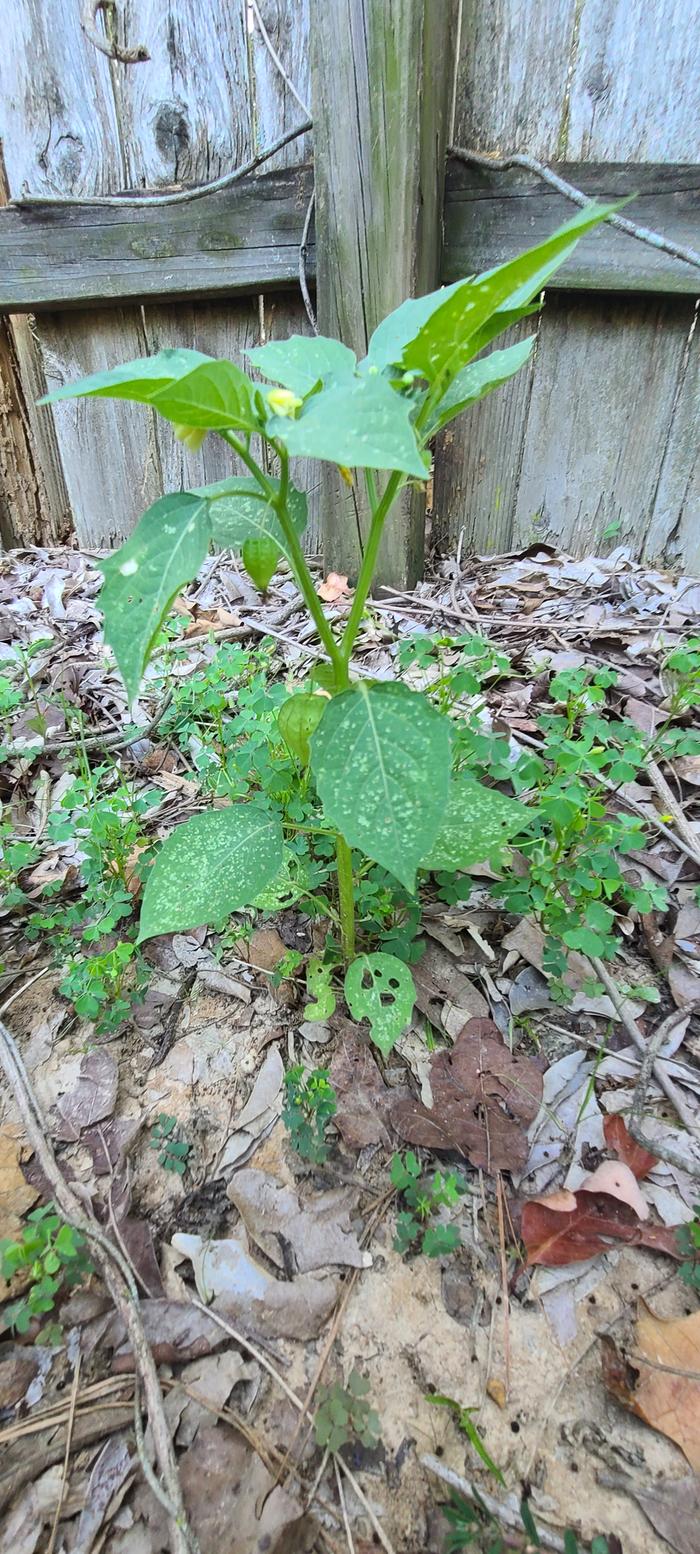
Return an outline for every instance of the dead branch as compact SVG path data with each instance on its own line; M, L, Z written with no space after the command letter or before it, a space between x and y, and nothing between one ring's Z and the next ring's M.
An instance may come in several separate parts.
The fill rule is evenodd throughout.
M81 27L89 42L109 59L124 64L131 64L148 61L151 56L143 43L130 48L120 46L115 37L106 36L100 33L96 26L98 10L104 12L107 31L114 34L116 17L116 0L86 0L81 14Z

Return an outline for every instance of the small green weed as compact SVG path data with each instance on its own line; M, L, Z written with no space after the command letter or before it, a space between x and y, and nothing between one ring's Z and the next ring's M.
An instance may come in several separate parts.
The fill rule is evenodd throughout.
M336 1095L329 1081L328 1070L320 1068L305 1074L302 1065L295 1065L288 1070L285 1076L285 1101L282 1118L288 1130L292 1146L302 1158L316 1164L323 1164L328 1157L329 1149L325 1136L327 1126L337 1110Z
M147 965L134 943L122 940L112 948L90 957L73 957L67 962L59 991L71 1001L78 1016L95 1021L97 1035L115 1032L128 1017L133 1007L141 999L148 975Z
M9 1281L20 1273L28 1273L30 1281L27 1291L9 1304L4 1313L5 1322L18 1334L26 1334L33 1320L42 1318L53 1309L59 1292L64 1288L69 1288L89 1277L93 1270L82 1235L64 1222L50 1204L30 1213L20 1240L3 1239L0 1243L0 1270L4 1279ZM48 1336L50 1342L60 1336L60 1327L52 1324Z
M505 1488L505 1481L502 1473L491 1457L471 1416L476 1410L472 1407L465 1407L447 1395L439 1394L426 1394L426 1400L434 1405L448 1408L454 1416L458 1429L465 1434L479 1457L488 1470L501 1485Z
M193 1146L185 1140L180 1140L176 1138L177 1120L173 1115L161 1113L152 1127L150 1137L150 1148L159 1151L158 1162L166 1171L183 1176L187 1168L188 1157Z
M403 1254L414 1248L420 1239L420 1252L431 1257L438 1257L455 1251L461 1243L456 1226L430 1223L441 1207L453 1208L458 1204L460 1196L468 1191L467 1184L455 1173L442 1174L437 1171L430 1182L422 1176L420 1164L415 1154L409 1150L402 1158L398 1153L392 1157L390 1179L408 1207L397 1215L394 1248Z
M381 1425L378 1415L366 1398L370 1389L370 1381L353 1368L348 1379L347 1388L337 1384L320 1387L319 1401L314 1420L314 1430L317 1446L332 1453L339 1452L343 1446L358 1441L364 1446L371 1449L377 1446L381 1435Z
M523 1499L520 1505L520 1515L523 1526L522 1543L513 1541L512 1534L506 1538L498 1522L487 1509L482 1500L476 1494L473 1504L453 1490L448 1506L442 1506L443 1514L450 1526L444 1545L444 1554L459 1554L466 1549L472 1549L477 1554L506 1554L507 1550L517 1548L524 1554L541 1549L543 1545L527 1500ZM609 1540L603 1536L596 1536L589 1545L582 1545L573 1531L568 1528L564 1534L564 1554L611 1554Z
M700 1204L694 1204L694 1219L678 1228L677 1235L679 1249L684 1258L679 1270L679 1276L686 1285L700 1293Z

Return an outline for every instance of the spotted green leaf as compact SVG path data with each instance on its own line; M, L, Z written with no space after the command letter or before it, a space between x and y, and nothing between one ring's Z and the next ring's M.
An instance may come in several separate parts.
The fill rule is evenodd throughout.
M188 374L196 367L212 359L197 350L179 348L162 351L154 355L117 366L106 371L90 375L56 389L39 400L40 405L77 397L103 397L120 398L149 404L155 396L174 381Z
M461 772L452 778L446 810L438 835L421 862L421 868L436 871L466 870L496 854L513 836L527 827L532 817L532 811L525 806L493 789L487 787Z
M348 968L344 985L346 998L353 1020L367 1019L370 1023L372 1039L386 1058L410 1020L415 1002L415 986L409 968L395 956L383 953L358 956Z
M199 815L176 827L161 848L147 882L141 912L138 943L160 934L186 931L223 920L232 912L250 904L278 875L283 863L283 840L279 820L254 803L247 803Z
M205 359L185 375L173 380L160 389L149 401L166 419L181 425L215 430L240 429L250 432L258 431L262 423L260 414L255 405L256 387L241 369L228 360Z
M328 702L321 722L311 741L311 767L327 820L351 843L393 873L410 891L414 889L416 869L438 836L448 797L450 773L450 731L448 722L421 695L398 683L360 683Z
M431 383L441 382L445 388L474 352L474 337L497 310L506 306L511 309L527 306L573 250L579 238L619 208L618 204L599 205L589 204L544 241L497 268L432 294L435 307L427 313L428 299L421 299L427 312L415 337L405 346L401 360L404 369L418 371Z
M486 357L468 364L454 378L430 416L426 429L426 438L430 438L464 410L503 384L518 371L528 360L535 342L535 337L531 336L506 349L493 351Z
M338 340L322 336L302 336L294 335L283 341L273 341L247 352L248 359L270 380L280 384L303 397L309 393L319 381L346 378L354 374L356 363L355 354Z
M332 986L332 968L316 956L312 956L307 964L306 979L307 991L312 1001L305 1006L304 1013L307 1019L313 1021L324 1021L332 1015L336 1007L336 998Z
M273 539L280 554L291 560L276 512L252 477L231 477L207 487L197 488L197 495L209 499L211 531L214 542L218 547L241 551L247 539ZM305 494L290 485L287 506L290 518L297 535L303 534L307 521L307 502ZM277 490L279 482L271 482Z
M104 577L99 600L104 616L104 637L112 647L130 699L135 697L158 630L180 588L195 577L207 554L211 536L207 501L190 493L174 493L162 497L145 512L133 533L119 550L98 563Z
M280 708L278 714L278 725L283 738L291 751L304 767L308 766L310 758L310 739L320 722L328 701L324 696L306 692L300 692L289 698Z
M316 458L345 466L396 470L427 480L426 461L419 449L411 419L412 403L395 390L386 378L378 374L354 377L338 384L333 384L307 399L297 418L271 417L266 431L283 442L290 454Z

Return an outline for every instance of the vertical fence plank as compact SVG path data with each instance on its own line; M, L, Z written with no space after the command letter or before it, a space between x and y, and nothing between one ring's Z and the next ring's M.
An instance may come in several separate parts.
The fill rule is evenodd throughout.
M451 0L311 0L312 95L317 202L316 207L317 283L321 332L339 336L362 356L373 327L406 297L429 290L438 280L444 158L451 93L451 48L456 12ZM406 497L386 527L376 580L411 587L422 566L424 506ZM357 573L359 550L356 521L331 467L321 481L326 562L342 572ZM363 495L356 493L360 528L365 532L367 511Z

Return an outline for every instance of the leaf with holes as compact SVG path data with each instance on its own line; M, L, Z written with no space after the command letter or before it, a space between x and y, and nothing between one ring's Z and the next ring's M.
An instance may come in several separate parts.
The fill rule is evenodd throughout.
M268 423L267 432L285 445L289 454L315 458L343 466L395 470L426 480L429 474L426 458L420 451L411 419L413 408L411 401L394 390L386 378L378 374L352 377L340 383L333 383L307 400L297 418L273 417Z
M410 969L396 957L382 953L358 956L347 969L344 986L347 1004L355 1021L367 1018L370 1024L372 1040L386 1057L411 1019L416 993Z
M354 353L338 340L322 336L302 336L294 335L283 341L272 341L262 346L246 352L249 360L270 380L280 384L303 397L310 393L318 383L332 379L336 381L353 376L357 362Z
M304 767L308 766L310 758L310 740L317 728L328 704L326 696L301 691L289 698L280 708L278 714L278 725L283 738L288 747Z
M574 249L579 238L619 208L619 204L599 205L589 204L543 242L497 268L447 288L445 293L433 293L434 306L415 336L404 348L401 363L405 370L417 371L432 384L441 384L444 391L475 352L475 337L496 311L507 306L511 309L527 305ZM427 309L428 298L421 299Z
M241 551L246 541L250 539L272 540L278 548L279 554L291 560L276 511L253 477L231 477L206 487L196 488L196 494L209 500L212 539L217 547ZM303 535L308 519L306 495L290 485L286 507L297 536ZM275 491L279 490L279 481L270 481Z
M525 806L478 782L465 774L459 773L452 778L446 811L438 835L420 866L431 871L443 870L447 871L466 870L496 854L517 833L526 829L532 818L532 811Z
M213 359L198 351L182 348L160 351L152 356L135 360L103 372L92 374L53 391L38 401L41 405L78 397L101 397L120 398L143 403L150 403L156 395L175 381L191 373L194 368Z
M311 741L311 767L327 820L351 843L393 873L411 892L415 888L416 869L438 836L448 797L450 770L450 729L448 721L431 706L422 695L394 682L369 683L361 682L328 702L322 721Z
M211 535L207 503L202 497L187 493L173 493L160 499L145 512L128 541L116 552L98 563L104 578L100 595L100 604L104 614L104 635L114 652L130 701L136 696L156 635L167 612L182 585L195 577L208 552Z
M177 827L162 846L147 882L141 912L138 943L159 934L188 931L202 925L220 922L232 912L250 904L276 877L283 864L283 842L280 821L253 802L199 815Z

